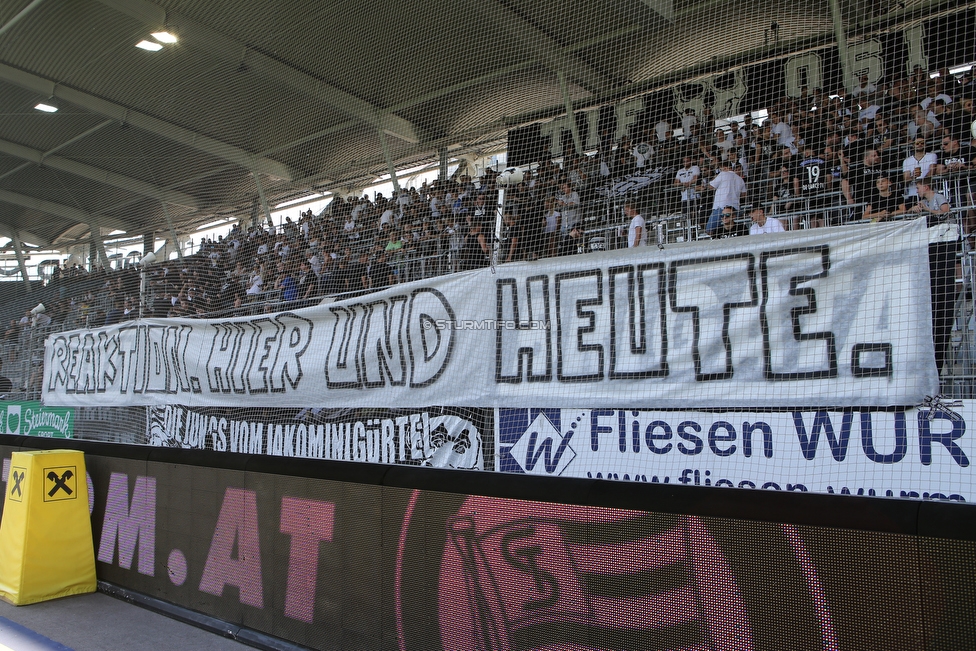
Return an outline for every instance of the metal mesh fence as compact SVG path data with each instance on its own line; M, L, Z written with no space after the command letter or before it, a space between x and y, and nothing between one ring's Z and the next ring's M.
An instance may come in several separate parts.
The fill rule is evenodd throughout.
M682 413L745 413L743 426L773 423L775 414L838 413L836 432L828 422L783 436L807 455L822 431L840 464L853 437L871 468L916 463L934 475L932 442L955 474L967 452L943 399L972 399L976 390L973 243L973 60L976 14L968 3L757 2L741 4L586 1L572 7L500 1L445 11L424 5L338 7L334 16L303 6L160 3L140 12L92 2L77 8L21 2L0 11L0 82L11 89L0 102L12 117L44 88L63 111L58 126L16 116L0 124L0 206L19 206L24 215L0 213L18 253L75 252L62 266L43 261L45 285L0 306L4 392L10 403L73 407L73 435L98 440L466 468L565 471L570 452L582 456L548 410L575 411L595 453L603 435L642 458L601 465L606 476L664 477L654 455L734 455L761 446L726 428L681 438ZM134 53L129 42L157 9L178 42L148 39L156 54ZM96 57L67 27L90 22L118 43ZM901 414L878 443L856 409ZM28 41L47 25L65 38L64 51L38 52ZM512 422L543 427L501 438L501 409L526 410ZM933 431L913 409L922 402L946 428ZM910 451L901 444L905 418L917 423ZM932 494L963 495L954 478ZM833 482L829 469L817 468L818 485Z

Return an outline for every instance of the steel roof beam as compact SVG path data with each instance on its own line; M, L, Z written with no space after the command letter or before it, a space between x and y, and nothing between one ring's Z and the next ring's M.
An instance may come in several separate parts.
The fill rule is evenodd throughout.
M545 33L502 4L476 2L468 5L475 8L487 20L495 23L514 38L522 46L532 53L539 62L554 72L563 72L573 81L594 95L599 95L609 84L603 75L577 56L567 53L562 45L552 39Z
M238 64L246 65L249 71L259 76L275 81L316 99L385 132L390 135L412 143L422 140L418 128L407 120L384 110L362 99L251 48L247 45L177 13L167 12L161 7L145 0L97 0L103 4L144 23L152 29L166 29L174 32L181 40L207 51L218 58Z
M13 240L15 232L21 240L40 247L46 247L51 246L52 242L47 238L35 234L20 228L15 225L5 222L0 222L0 236L7 237Z
M99 225L127 231L133 227L117 219L93 214L78 208L28 196L6 190L0 190L0 201L10 204L43 212L66 219L75 223Z
M54 97L79 107L179 143L207 154L236 164L250 171L258 171L272 177L289 181L294 179L294 172L283 163L254 155L242 149L159 119L19 69L0 63L0 81L4 81L46 97Z
M147 197L197 210L200 208L200 202L194 197L178 191L174 191L70 159L55 155L47 155L41 151L0 139L0 152L29 161L37 165L59 170Z

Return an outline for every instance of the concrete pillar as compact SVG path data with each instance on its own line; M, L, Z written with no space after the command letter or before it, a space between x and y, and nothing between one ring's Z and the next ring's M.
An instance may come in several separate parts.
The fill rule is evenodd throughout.
M447 147L442 147L438 149L440 167L439 170L439 179L445 182L448 178L448 152Z
M107 270L109 266L109 261L104 246L100 231L100 227L89 223L91 239L90 257L92 268L98 262Z
M576 155L580 155L584 152L581 141L578 126L576 122L572 101L569 92L568 84L564 73L560 71L558 75L559 82L569 122L573 140Z
M394 198L398 195L400 188L395 167L393 161L391 151L385 133L382 129L378 129L378 133L382 149L393 186L394 192Z
M32 290L24 257L22 249L22 243L16 231L13 231L12 238L18 263L26 288L26 292L30 294Z
M851 76L851 65L848 56L846 36L843 23L843 19L840 7L839 0L829 0L829 8L832 20L837 47L842 70L843 80L843 87L845 91L853 89L854 81Z
M177 252L179 261L183 262L183 256L180 244L167 208L165 202L161 203L164 213L164 215L172 242Z
M252 175L255 181L259 197L260 203L269 226L274 230L274 225L261 181L257 172L252 172Z

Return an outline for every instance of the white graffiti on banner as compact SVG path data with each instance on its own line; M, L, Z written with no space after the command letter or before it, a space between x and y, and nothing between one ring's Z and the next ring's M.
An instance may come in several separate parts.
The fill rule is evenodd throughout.
M313 339L314 321L288 312L268 317L174 325L140 324L53 336L48 343L45 390L69 395L156 394L255 396L296 391L309 369L302 363ZM433 329L430 323L453 323L456 315L444 296L435 289L421 287L408 296L393 296L385 300L329 306L329 319L322 319L329 341L316 341L316 347L328 350L324 371L325 385L330 389L397 387L422 388L435 382L445 370L454 347L453 329ZM313 381L321 385L321 369Z
M212 393L254 394L285 391L286 385L296 389L303 375L301 360L311 339L313 324L307 319L283 312L273 317L231 322L216 322L200 326L139 324L92 332L79 331L52 337L48 343L50 351L45 369L47 390L59 389L68 394L97 394L109 391L125 394L182 394L200 393L204 381ZM204 379L191 373L195 367L187 353L198 353L200 349L209 350Z
M498 323L520 323L519 314L529 314L527 324L550 323L548 296L555 294L555 342L551 330L526 326L497 329L496 383L519 383L523 381L572 383L664 378L672 374L669 358L691 353L696 383L732 379L736 371L733 362L737 354L730 331L738 319L732 310L744 310L762 336L763 354L761 371L765 379L780 382L797 382L838 377L838 334L829 330L813 331L801 317L817 313L818 290L814 281L827 277L831 266L829 245L803 250L765 251L757 258L752 253L614 267L558 274L552 279L546 275L527 278L521 288L515 279L501 278L496 281ZM892 342L852 342L848 371L855 377L893 377ZM692 337L684 337L691 350L679 350L674 332L669 334L669 315L688 314L693 324ZM610 347L604 346L602 333L609 333ZM796 296L802 297L806 305L796 307Z
M319 423L289 422L236 419L204 413L178 406L149 407L147 411L149 444L158 447L173 447L334 460L391 464L400 463L442 468L483 469L483 450L480 432L470 421L455 415L434 415L424 412L347 422Z
M760 488L962 501L976 492L976 481L969 457L972 453L966 439L966 421L976 417L976 405L967 402L960 418L942 411L931 413L916 411L718 412L714 413L600 409L590 410L546 410L500 409L496 415L496 469L503 472L748 488Z
M454 348L454 328L439 329L431 326L436 323L453 324L456 318L454 310L442 292L429 288L414 290L410 296L394 296L385 300L332 306L330 310L334 318L325 371L326 384L329 389L374 389L386 386L399 387L422 388L435 383L449 364Z

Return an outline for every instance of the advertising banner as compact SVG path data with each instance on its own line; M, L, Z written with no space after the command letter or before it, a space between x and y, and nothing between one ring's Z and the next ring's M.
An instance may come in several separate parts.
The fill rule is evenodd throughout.
M976 500L976 476L970 462L976 452L966 427L976 421L976 402L966 401L963 408L953 412L920 410L892 411L699 412L601 409L499 409L496 418L496 469L502 472L675 484L964 501Z
M92 528L98 577L103 581L308 648L458 651L536 649L797 649L970 649L974 645L972 541L791 524L501 498L453 492L462 483L424 490L85 454L93 485ZM12 472L4 490L13 491L17 480ZM8 460L12 448L0 446L0 456Z
M333 460L393 464L420 465L441 468L484 470L484 452L481 432L475 424L460 415L424 411L370 413L368 418L357 419L347 413L345 419L330 418L326 422L311 410L233 410L212 409L204 411L174 406L147 408L147 437L150 445L157 446Z
M39 401L0 401L0 433L18 435L38 436L53 438L72 438L74 431L74 409L44 406Z
M889 224L821 229L675 245L664 250L645 248L564 257L501 266L404 284L361 297L289 312L225 320L147 319L99 329L53 334L46 343L43 392L46 405L121 406L183 404L190 406L410 408L420 404L472 407L572 407L584 400L609 408L743 408L913 405L939 390L932 343L926 232L923 220Z

